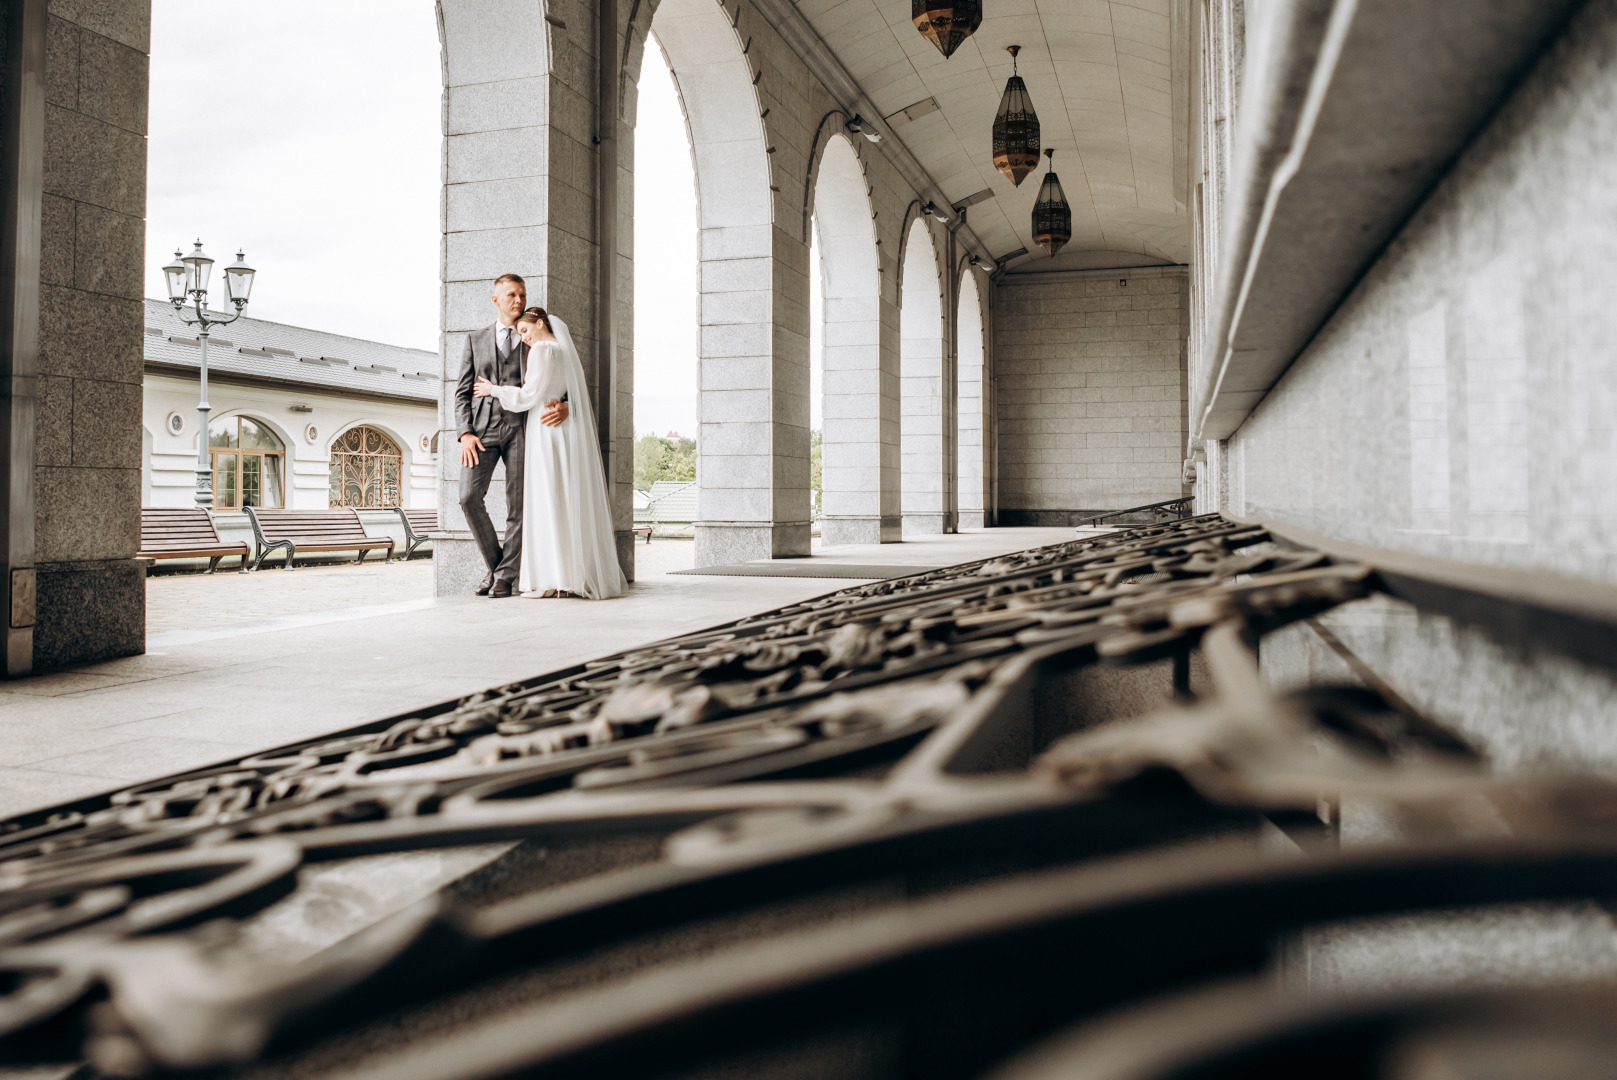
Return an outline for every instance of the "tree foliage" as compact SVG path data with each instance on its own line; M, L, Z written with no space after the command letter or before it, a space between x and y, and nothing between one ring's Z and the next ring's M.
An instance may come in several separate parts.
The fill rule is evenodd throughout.
M636 439L634 449L634 485L637 490L649 491L653 483L660 481L690 481L696 479L696 441L690 438L680 438L673 440L647 432Z
M822 458L823 432L817 429L810 429L810 475L813 503L813 511L815 518L821 514L823 505Z

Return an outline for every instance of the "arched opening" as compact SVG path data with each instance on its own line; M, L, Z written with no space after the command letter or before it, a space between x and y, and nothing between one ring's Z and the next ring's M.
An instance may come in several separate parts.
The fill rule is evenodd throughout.
M235 415L214 420L209 423L208 434L213 476L213 505L216 510L239 510L245 506L280 508L285 506L285 444L265 421L242 415Z
M731 18L716 0L661 0L649 27L674 76L694 163L700 269L697 281L698 424L697 441L699 489L696 561L700 565L809 553L809 421L806 334L788 334L790 318L776 311L774 293L778 255L770 165L754 73ZM656 174L639 165L637 186L656 182Z
M984 323L976 272L968 269L963 274L960 286L956 324L957 346L958 421L957 436L959 528L981 528L987 526L990 503L987 480L990 474L987 455L987 389Z
M329 467L329 506L368 509L387 509L402 505L403 459L399 444L383 431L368 425L360 425L346 431L332 442Z
M634 158L641 177L634 190L634 239L635 269L633 354L635 515L637 525L654 522L650 509L654 491L660 494L697 479L696 450L699 373L697 322L698 231L695 174L678 91L661 47L654 38L643 51L634 109ZM663 535L688 536L692 520L669 525L660 521ZM681 505L697 506L694 489Z
M950 503L951 474L945 414L946 371L944 329L936 253L924 218L918 217L911 224L906 238L900 293L900 353L903 534L926 535L952 531L954 523Z
M819 333L823 370L822 512L820 518L822 540L826 545L899 541L901 536L899 419L897 373L882 370L879 276L872 212L862 168L851 142L839 132L828 137L823 147L813 185L812 210L817 243L821 298Z

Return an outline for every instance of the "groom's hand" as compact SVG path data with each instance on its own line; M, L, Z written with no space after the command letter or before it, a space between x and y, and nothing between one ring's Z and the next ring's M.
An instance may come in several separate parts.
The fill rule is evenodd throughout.
M460 436L461 456L461 466L466 467L471 467L479 464L479 453L486 450L485 446L475 434L467 433Z
M564 401L555 401L548 404L546 411L541 416L541 422L546 426L558 426L565 421L569 414L569 404Z

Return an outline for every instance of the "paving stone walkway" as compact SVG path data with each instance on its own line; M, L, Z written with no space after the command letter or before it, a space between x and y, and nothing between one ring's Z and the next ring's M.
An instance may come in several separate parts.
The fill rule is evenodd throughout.
M636 548L637 580L627 597L608 602L432 597L431 561L265 570L250 575L155 576L148 581L148 653L0 684L0 815L10 814L265 749L462 695L651 640L691 631L857 583L843 580L682 576L668 573L694 565L693 542L661 538ZM1072 530L1019 528L976 531L897 544L824 548L815 557L850 562L939 566L1068 539Z

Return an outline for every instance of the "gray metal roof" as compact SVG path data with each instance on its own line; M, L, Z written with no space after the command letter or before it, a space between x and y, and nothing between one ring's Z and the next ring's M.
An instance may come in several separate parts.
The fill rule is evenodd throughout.
M658 523L690 523L696 520L699 488L696 481L656 481L650 491L648 505L635 508L634 520Z
M371 396L437 402L442 368L438 353L407 348L246 317L214 330L209 339L209 374ZM145 317L144 355L147 368L197 371L201 365L195 328L182 322L170 303L148 298Z

